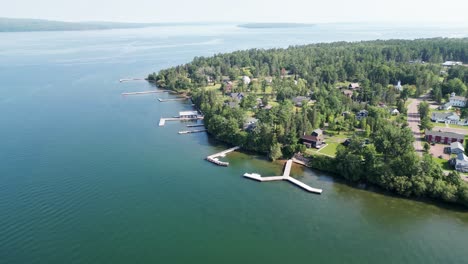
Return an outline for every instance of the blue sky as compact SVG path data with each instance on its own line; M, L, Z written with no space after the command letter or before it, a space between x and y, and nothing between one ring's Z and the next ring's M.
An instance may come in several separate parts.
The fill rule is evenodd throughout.
M253 22L304 22L312 23L335 22L358 22L369 21L411 23L462 23L468 26L468 17L466 13L468 9L468 0L391 0L348 0L265 0L261 1L255 0L163 0L33 0L18 0L6 1L1 4L0 17L35 18L70 21L112 21L135 22L177 22L200 21Z

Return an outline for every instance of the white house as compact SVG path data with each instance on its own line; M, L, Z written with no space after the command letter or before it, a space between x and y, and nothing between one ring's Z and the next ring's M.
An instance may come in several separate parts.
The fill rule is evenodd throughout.
M455 169L460 172L468 172L468 158L464 153L459 153L457 156L456 160L455 158Z
M242 80L244 83L245 84L247 85L250 84L251 80L250 77L246 76L244 76L243 75Z
M453 154L457 154L464 153L464 149L463 145L459 142L454 142L450 144L451 153Z
M399 109L393 109L391 112L392 115L398 115L401 113L397 110Z
M444 113L440 113L434 112L433 114L432 112L431 120L434 122L440 123L457 124L460 120L460 115L459 117L456 113L450 112Z
M459 61L447 61L445 62L441 65L448 67L459 65L462 65L463 63Z
M180 112L179 113L179 117L182 118L198 118L200 116L197 111L182 111Z
M396 84L395 89L399 90L400 91L404 90L403 89L403 86L401 85L401 81L398 81L397 86Z
M451 96L449 101L452 106L463 107L465 107L467 103L467 99L465 97L459 96Z
M450 110L452 107L451 103L449 102L447 103L446 103L442 105L441 104L438 108L441 110Z

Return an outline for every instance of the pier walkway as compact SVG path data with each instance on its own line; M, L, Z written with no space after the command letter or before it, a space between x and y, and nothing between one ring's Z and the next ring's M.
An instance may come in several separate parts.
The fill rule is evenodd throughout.
M228 166L229 164L228 162L224 162L219 160L220 157L225 157L226 155L227 154L236 150L240 149L239 145L235 147L231 148L223 151L206 157L206 160L220 166Z
M153 90L155 91L150 91L134 92L130 92L122 93L121 95L125 96L130 95L139 95L143 94L160 93L165 93L169 91L163 90Z
M293 161L294 160L288 160L285 166L283 176L278 176L262 177L261 175L254 173L246 173L245 172L244 177L248 178L262 182L273 181L285 180L302 188L303 189L312 193L321 194L323 189L319 189L311 187L291 177L290 178L290 173Z
M182 98L178 98L166 99L158 98L159 103L160 102L164 102L177 101L184 101L189 99L189 97L184 97Z

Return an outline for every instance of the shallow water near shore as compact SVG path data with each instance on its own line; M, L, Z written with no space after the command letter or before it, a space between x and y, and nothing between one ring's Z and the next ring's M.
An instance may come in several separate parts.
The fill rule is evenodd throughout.
M203 133L179 135L178 131L187 129L187 123L169 122L163 127L158 127L159 118L176 116L180 111L193 109L189 102L158 102L157 98L174 98L167 94L120 96L124 92L134 92L155 89L152 85L142 81L119 83L119 78L144 77L150 72L190 61L195 56L208 56L216 53L256 47L285 47L290 45L332 41L449 36L468 36L467 29L379 29L360 26L333 26L304 29L258 30L241 29L231 26L205 26L194 27L167 27L140 29L79 32L0 33L0 139L0 263L237 263L241 262L298 263L310 262L325 263L465 263L468 257L468 212L462 209L400 198L350 186L325 173L294 165L291 175L311 186L324 189L322 195L311 194L287 182L257 182L241 177L246 172L255 172L265 176L282 174L283 162L271 163L260 155L233 152L223 159L230 162L230 167L218 167L204 160L206 156L228 148Z

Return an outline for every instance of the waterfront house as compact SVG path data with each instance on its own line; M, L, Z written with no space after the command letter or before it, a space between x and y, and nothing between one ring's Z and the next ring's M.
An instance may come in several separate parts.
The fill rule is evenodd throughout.
M258 121L258 119L252 117L248 117L250 118L247 118L243 125L243 129L247 131L249 131L255 128Z
M180 112L179 113L179 117L182 118L198 118L200 116L197 111L182 111Z
M307 104L310 100L311 99L305 96L298 96L293 98L293 103L294 101L295 106L300 107L305 103Z
M320 129L316 129L310 134L312 135L305 135L301 137L301 140L304 145L309 148L320 148L323 143L323 139L324 139L323 135L323 131Z
M360 87L359 83L350 83L348 87L348 89L353 90L359 89Z
M450 151L453 155L454 154L464 153L464 149L463 145L459 142L454 142L450 144Z
M451 106L464 107L465 107L467 103L467 99L465 97L461 96L457 96L453 95L454 96L451 96L449 101L451 105Z
M438 131L425 130L425 138L428 142L439 143L447 144L455 142L459 142L463 144L465 135L463 134L456 133L452 132L444 132L440 130Z

